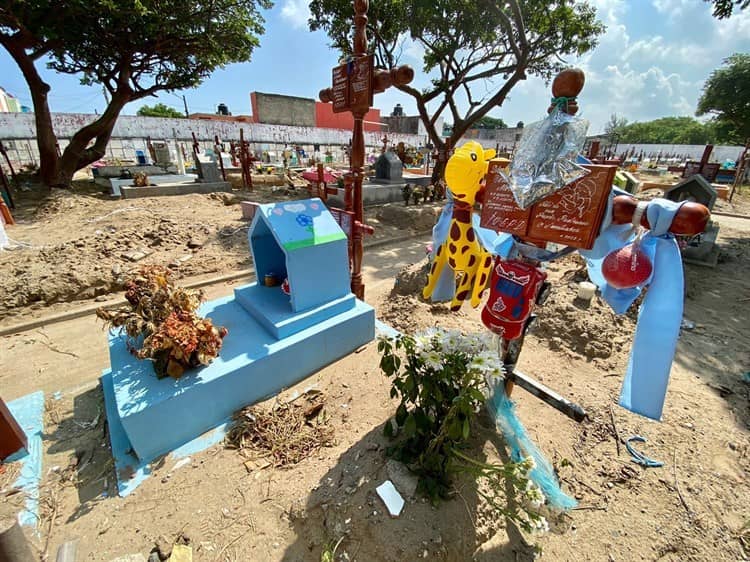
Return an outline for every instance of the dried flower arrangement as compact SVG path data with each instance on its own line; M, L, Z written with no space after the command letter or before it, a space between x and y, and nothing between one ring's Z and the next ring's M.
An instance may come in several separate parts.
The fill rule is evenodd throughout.
M202 292L174 286L169 278L171 272L162 266L144 265L130 272L125 283L125 297L129 305L114 310L98 309L96 313L98 317L108 323L111 328L123 328L128 337L128 348L138 359L152 359L157 377L162 378L168 376L179 378L188 368L209 364L218 354L227 331L225 327L214 327L210 319L200 317L196 311L202 300ZM142 346L136 348L142 336Z

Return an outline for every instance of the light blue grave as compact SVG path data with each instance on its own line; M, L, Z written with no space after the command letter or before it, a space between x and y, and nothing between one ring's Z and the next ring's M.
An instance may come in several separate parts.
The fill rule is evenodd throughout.
M12 401L7 404L9 410L24 432L27 438L28 448L20 450L7 458L4 463L19 462L21 466L19 476L13 483L13 487L19 488L26 497L24 509L18 514L18 520L21 525L36 527L39 516L39 487L41 479L43 454L42 447L44 400L44 392L38 391Z
M348 354L374 338L375 321L373 308L354 298L349 289L349 268L346 236L319 199L260 205L249 230L249 237L258 280L272 274L279 280L288 279L291 295L285 295L279 286L268 287L258 283L236 289L235 295L204 303L198 312L229 331L219 355L210 365L189 371L179 379L157 379L150 362L137 360L129 351L121 333L109 334L111 373L104 374L103 383L110 424L118 429L112 439L113 450L132 450L138 462L120 462L118 468L118 479L130 470L146 470L148 462L181 446L225 422L232 413L244 406L269 397L311 375L323 367Z

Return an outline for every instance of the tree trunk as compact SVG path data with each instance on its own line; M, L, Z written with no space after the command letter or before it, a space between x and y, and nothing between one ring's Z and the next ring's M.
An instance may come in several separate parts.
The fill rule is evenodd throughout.
M447 161L449 156L447 153L447 143L440 141L435 143L435 148L437 155L431 178L432 183L434 184L441 180L444 180L444 174Z
M42 80L35 66L35 61L28 55L24 46L17 40L10 38L2 43L17 64L25 79L30 90L34 109L37 143L40 155L40 179L45 185L50 186L55 177L58 160L56 145L56 137L52 124L51 114L48 103L48 94L50 90L50 86Z
M106 147L111 137L112 131L122 108L130 101L130 95L126 93L116 92L104 112L99 119L80 129L73 137L60 158L56 177L54 185L60 187L69 187L76 171L102 158L106 152ZM88 147L89 143L96 138L92 146Z

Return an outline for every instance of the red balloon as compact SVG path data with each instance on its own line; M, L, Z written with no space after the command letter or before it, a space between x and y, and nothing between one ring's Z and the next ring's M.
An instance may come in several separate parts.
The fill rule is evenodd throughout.
M632 243L607 255L602 264L602 273L608 284L617 289L633 288L642 285L651 275L653 268L651 261L638 245Z

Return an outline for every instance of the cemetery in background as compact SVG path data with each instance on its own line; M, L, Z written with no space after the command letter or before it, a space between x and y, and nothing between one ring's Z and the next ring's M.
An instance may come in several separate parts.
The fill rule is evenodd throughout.
M320 154L330 153L334 162L344 161L351 137L351 130L329 128L207 119L178 119L120 115L114 128L112 138L107 147L107 159L135 161L137 150L148 154L147 139L177 141L185 144L189 153L194 134L202 148L212 148L216 136L224 142L239 141L240 129L244 129L244 138L250 142L250 150L261 152L266 151L280 153L286 145L301 146L307 153L312 155L317 145ZM39 157L33 113L0 113L0 137L14 166L19 169L27 165L39 165ZM59 140L60 150L64 150L74 133L83 126L95 119L95 115L85 114L52 113L53 126ZM388 132L388 139L393 145L403 142L408 145L419 146L424 143L425 136ZM369 152L381 152L383 132L365 131L365 143Z

